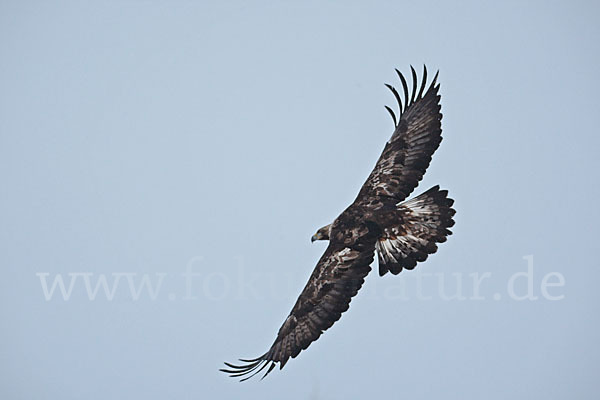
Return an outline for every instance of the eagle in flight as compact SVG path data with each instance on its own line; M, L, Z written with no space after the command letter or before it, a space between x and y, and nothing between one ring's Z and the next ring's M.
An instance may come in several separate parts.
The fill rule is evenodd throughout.
M396 275L404 269L411 270L437 250L437 243L445 242L454 223L452 218L456 211L452 208L453 200L447 197L447 191L435 186L416 197L405 201L421 180L441 140L441 110L437 73L426 90L427 70L424 66L422 81L419 86L416 72L411 65L412 83L411 91L403 74L396 70L403 88L403 99L393 86L386 84L399 104L399 119L390 107L385 107L393 119L395 128L380 157L354 202L331 223L319 229L311 240L328 240L329 244L288 316L281 327L273 344L266 353L255 359L240 359L241 365L226 363L227 368L220 370L244 381L267 368L263 378L269 374L278 363L282 369L290 358L295 358L339 319L361 287L377 252L380 277L389 272Z

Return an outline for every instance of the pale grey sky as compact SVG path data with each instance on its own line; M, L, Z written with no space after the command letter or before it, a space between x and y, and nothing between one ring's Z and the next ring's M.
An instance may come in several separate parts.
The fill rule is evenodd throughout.
M388 398L512 399L597 398L600 351L597 344L600 266L595 255L599 192L598 77L600 29L598 4L590 1L424 2L240 2L160 1L48 2L4 1L0 3L0 278L0 397L4 399L154 399L273 398L310 399ZM440 70L444 139L415 195L438 183L449 191L457 211L454 235L418 270L384 278L371 274L346 314L309 349L264 380L240 384L217 371L224 361L256 357L267 350L326 245L309 241L316 229L330 222L353 200L392 131L392 122L382 106L396 103L383 82L398 84L393 68L408 72L411 63L419 70L424 62L431 71ZM110 301L102 288L89 298L102 276L114 290ZM59 287L48 293L58 276L72 292L64 300ZM533 299L517 300L527 292L529 266ZM138 290L145 276L155 291ZM473 279L482 279L478 295L474 294ZM459 290L464 299L446 299Z

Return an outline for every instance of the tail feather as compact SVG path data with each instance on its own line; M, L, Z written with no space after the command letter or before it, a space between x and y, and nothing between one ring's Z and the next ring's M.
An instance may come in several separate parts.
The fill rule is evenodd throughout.
M428 255L437 252L437 243L445 242L447 237L453 233L448 229L454 225L453 217L456 211L451 208L454 201L447 197L448 193L446 190L440 190L439 186L435 186L413 199L398 204L398 211L402 216L402 225L386 227L382 236L376 244L379 263L379 273L381 277L389 271L394 275L400 273L402 269L413 270L418 262L426 261Z

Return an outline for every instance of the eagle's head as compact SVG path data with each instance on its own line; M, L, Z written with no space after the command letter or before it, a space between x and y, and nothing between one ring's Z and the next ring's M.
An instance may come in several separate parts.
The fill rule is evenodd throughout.
M318 230L311 238L311 242L313 242L317 240L329 240L331 227L331 223L319 229Z

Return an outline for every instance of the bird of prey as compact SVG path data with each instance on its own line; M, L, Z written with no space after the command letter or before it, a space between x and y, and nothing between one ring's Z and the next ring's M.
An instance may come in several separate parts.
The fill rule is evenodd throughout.
M436 243L446 242L446 237L452 233L449 229L454 223L452 218L456 211L452 208L453 200L447 197L447 191L435 186L416 197L405 200L419 183L442 139L439 86L436 82L439 70L426 90L427 70L424 65L422 80L419 86L416 72L411 65L412 85L411 91L404 76L396 70L403 88L403 99L394 87L387 84L399 105L399 119L390 107L385 107L392 117L395 128L373 170L362 187L355 201L330 224L319 229L311 240L328 240L329 244L288 316L279 330L275 341L266 353L255 359L240 359L241 365L226 363L227 368L220 370L244 381L267 368L263 378L269 374L278 363L282 369L290 358L295 358L339 319L361 287L377 252L380 277L389 272L396 275L404 269L411 270L438 249Z

